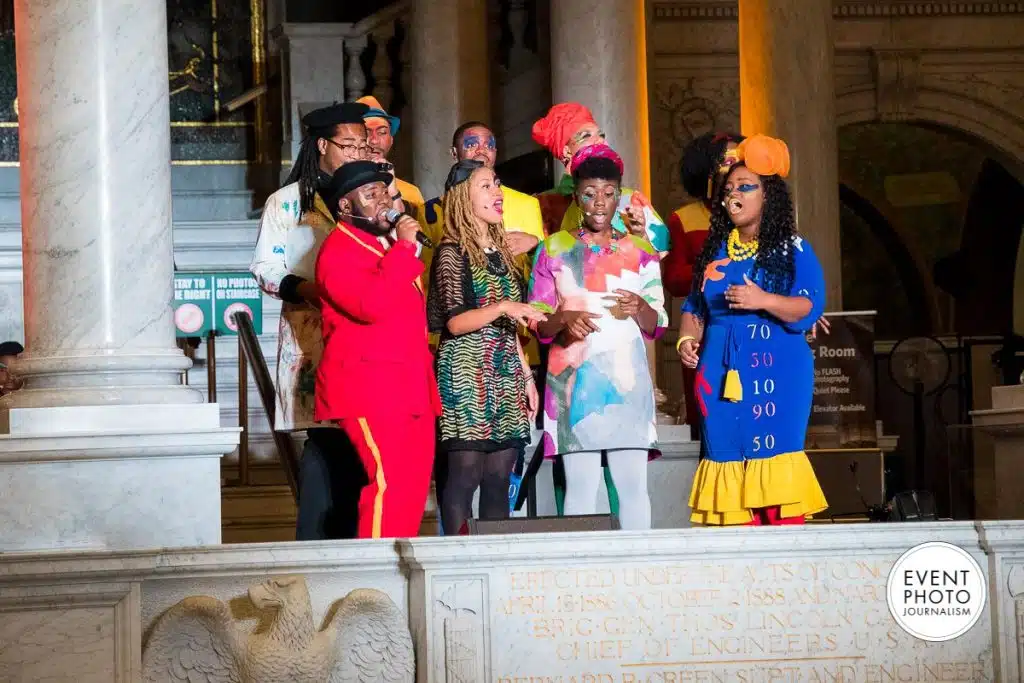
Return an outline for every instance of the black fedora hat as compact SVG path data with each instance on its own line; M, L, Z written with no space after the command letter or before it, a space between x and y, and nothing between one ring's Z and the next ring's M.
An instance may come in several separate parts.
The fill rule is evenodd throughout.
M335 172L330 181L321 191L322 197L330 210L335 211L340 199L355 190L365 185L377 182L381 182L388 186L394 177L383 169L382 165L376 162L360 160L348 163L343 165Z

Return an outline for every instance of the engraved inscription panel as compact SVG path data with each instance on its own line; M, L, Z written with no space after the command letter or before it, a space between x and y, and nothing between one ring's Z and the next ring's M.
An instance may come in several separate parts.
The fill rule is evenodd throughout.
M584 567L522 567L493 574L490 581L491 642L502 646L492 648L493 679L499 683L673 683L687 681L754 683L788 682L994 681L986 618L964 636L952 642L934 644L916 640L897 627L889 612L885 597L887 574L896 556L837 559L769 559Z

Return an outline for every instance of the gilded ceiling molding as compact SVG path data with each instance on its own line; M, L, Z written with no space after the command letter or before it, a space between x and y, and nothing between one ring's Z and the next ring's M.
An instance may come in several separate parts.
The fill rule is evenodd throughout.
M834 17L839 18L909 17L940 17L1024 14L1024 2L923 2L899 0L880 1L868 0L839 0L834 7ZM734 0L710 0L696 1L679 0L654 2L654 20L659 21L717 20L738 20L738 3Z

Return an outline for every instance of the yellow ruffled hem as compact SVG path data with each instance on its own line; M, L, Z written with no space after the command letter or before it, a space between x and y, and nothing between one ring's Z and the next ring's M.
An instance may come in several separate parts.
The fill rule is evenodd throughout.
M769 458L721 463L703 459L698 466L689 500L692 511L691 522L703 525L743 525L752 521L751 509L779 506L781 518L808 517L829 507L805 451L780 454Z

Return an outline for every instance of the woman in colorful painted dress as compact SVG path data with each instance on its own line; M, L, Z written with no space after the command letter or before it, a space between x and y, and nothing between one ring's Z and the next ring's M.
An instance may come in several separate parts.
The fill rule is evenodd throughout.
M651 511L647 485L647 461L658 454L654 394L644 341L658 337L667 325L658 254L648 240L627 231L619 205L623 164L620 156L605 144L597 144L580 149L570 163L577 201L581 208L580 223L573 231L560 231L549 237L539 250L532 274L529 301L551 315L536 327L541 342L550 344L544 402L544 456L562 458L566 475L565 514L573 515L593 514L602 473L602 457L604 453L619 497L619 519L623 529L650 529Z
M741 143L736 150L739 161L728 174L712 212L709 235L694 268L694 284L684 307L677 349L685 367L696 368L695 397L704 419L704 458L697 469L689 501L693 522L708 525L802 524L807 517L828 507L803 447L813 397L814 359L805 337L824 308L825 285L822 270L810 244L796 234L793 208L785 179L790 165L788 149L783 141L757 134Z
M441 333L437 353L437 379L442 402L439 448L446 453L447 467L441 499L441 516L444 535L460 534L471 517L473 494L480 488L479 512L482 519L506 519L510 514L508 493L511 474L520 452L530 441L531 424L538 409L537 390L517 333L517 323L528 324L546 320L546 315L524 303L525 283L506 242L502 222L503 192L494 171L478 161L464 159L452 167L444 189L444 236L434 252L427 308L429 331Z

